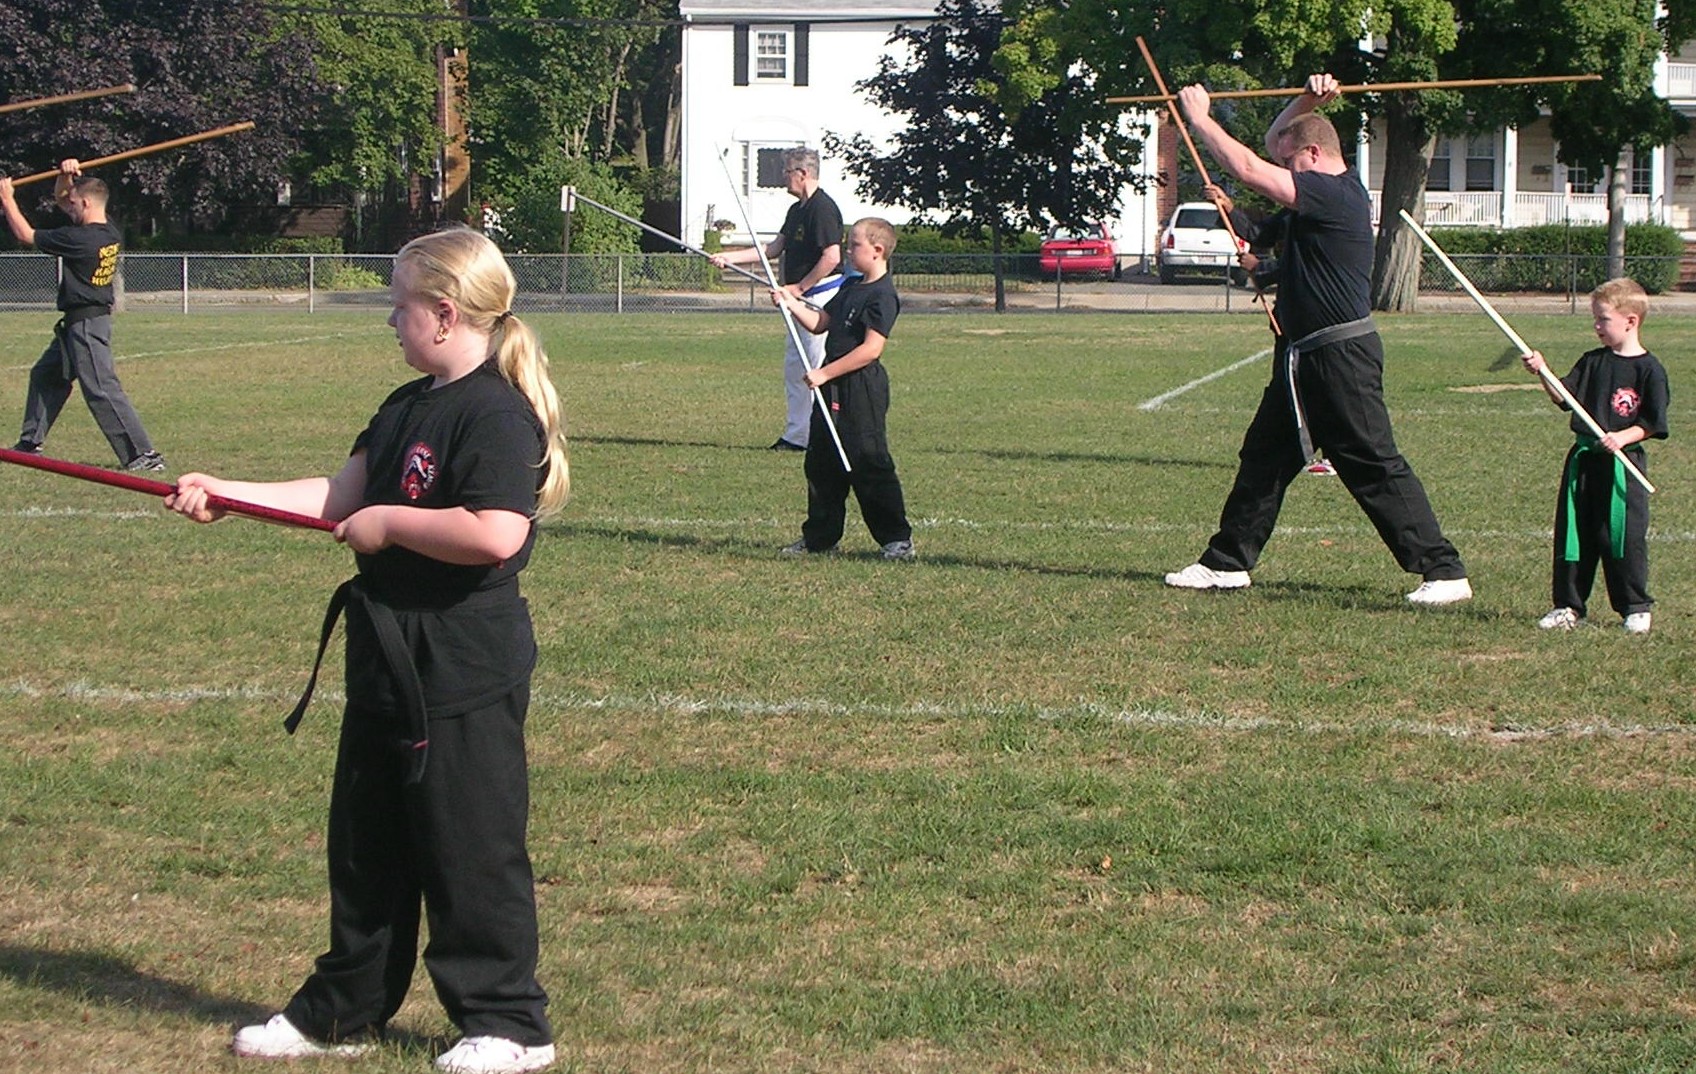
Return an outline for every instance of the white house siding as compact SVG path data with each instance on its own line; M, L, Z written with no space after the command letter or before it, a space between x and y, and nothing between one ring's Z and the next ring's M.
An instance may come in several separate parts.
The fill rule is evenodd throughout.
M863 200L839 160L822 151L824 134L863 134L883 144L899 126L896 118L869 105L853 84L873 74L899 19L932 15L935 6L865 2L853 5L800 7L795 4L726 3L721 0L684 0L679 9L689 23L683 35L683 130L681 150L681 206L684 237L696 241L716 219L734 222L727 243L745 243L750 238L735 199L740 195L762 240L774 235L793 200L781 187L762 189L742 172L750 150L804 145L821 151L821 185L838 203L847 221L875 214L903 224L911 215L904 210ZM748 22L754 35L763 30L789 33L789 78L763 83L751 75L748 85L735 85L734 22ZM804 21L808 27L808 85L794 86L794 24ZM880 22L831 22L831 17L859 20L879 16ZM733 179L728 179L718 153L725 150Z

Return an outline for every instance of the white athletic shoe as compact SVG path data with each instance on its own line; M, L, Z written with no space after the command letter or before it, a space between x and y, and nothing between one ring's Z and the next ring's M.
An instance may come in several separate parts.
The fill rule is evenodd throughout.
M1627 615L1624 619L1623 624L1624 631L1629 634L1646 634L1650 632L1652 624L1651 612L1639 612Z
M1425 606L1437 606L1461 602L1471 599L1473 592L1469 581L1465 578L1458 579L1426 580L1417 589L1405 596L1410 603Z
M1537 624L1538 628L1544 630L1571 630L1576 627L1580 620L1575 610L1569 607L1557 607L1540 618Z
M237 1031L231 1040L231 1050L237 1057L261 1059L290 1059L320 1057L338 1057L351 1058L367 1053L375 1046L371 1043L332 1043L315 1040L303 1034L280 1012L263 1024L246 1026Z
M448 1074L521 1074L543 1070L556 1061L555 1046L551 1044L527 1047L507 1039L489 1036L475 1036L461 1039L456 1045L435 1060L435 1066Z
M1200 590L1215 589L1236 589L1248 587L1252 582L1248 571L1217 571L1195 562L1180 571L1166 574L1164 580L1166 585L1179 588Z

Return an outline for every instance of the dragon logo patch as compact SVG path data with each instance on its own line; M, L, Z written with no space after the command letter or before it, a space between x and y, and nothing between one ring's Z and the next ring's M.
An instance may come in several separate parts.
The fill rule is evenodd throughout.
M408 449L406 461L401 478L402 490L408 499L417 501L433 487L439 472L438 462L431 448L423 442L418 442Z
M1621 387L1614 392L1610 401L1611 408L1615 415L1622 418L1630 418L1636 415L1641 404L1641 397L1635 388L1627 387Z

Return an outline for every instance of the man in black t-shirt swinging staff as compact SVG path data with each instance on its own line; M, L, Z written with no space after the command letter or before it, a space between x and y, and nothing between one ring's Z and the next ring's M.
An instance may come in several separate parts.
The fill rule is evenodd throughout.
M0 176L0 207L16 240L62 260L63 269L56 304L62 315L52 341L31 370L22 428L15 450L38 453L70 394L73 381L80 386L85 402L124 468L133 471L163 471L167 464L152 444L117 375L110 350L114 280L122 236L106 217L108 190L103 180L81 176L79 162L71 157L60 163L54 198L73 223L68 227L35 230L17 205L13 179Z
M1444 536L1421 483L1394 443L1382 388L1383 347L1370 314L1369 287L1374 247L1368 194L1343 157L1337 131L1315 109L1339 95L1334 76L1311 75L1304 93L1285 107L1266 134L1267 161L1236 140L1209 114L1210 97L1199 84L1184 88L1176 97L1186 119L1216 160L1239 181L1289 210L1276 311L1282 334L1276 344L1273 377L1244 436L1236 480L1222 510L1219 527L1196 564L1165 576L1168 586L1193 589L1237 589L1250 585L1249 574L1273 531L1286 488L1321 448L1402 568L1424 579L1406 598L1416 605L1446 605L1469 599L1473 592L1457 550Z

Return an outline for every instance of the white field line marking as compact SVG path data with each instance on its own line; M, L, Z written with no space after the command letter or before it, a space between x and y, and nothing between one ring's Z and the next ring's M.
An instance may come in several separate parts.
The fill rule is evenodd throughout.
M1238 717L1216 712L1156 706L1119 707L1090 701L1061 707L1041 706L956 704L945 702L847 704L808 698L772 699L654 694L630 695L567 692L534 694L531 707L556 712L662 713L681 717L720 716L755 718L790 716L838 718L869 716L882 720L914 718L931 719L1027 717L1035 721L1057 722L1081 719L1105 719L1135 727L1249 733L1264 731L1335 735L1373 730L1402 737L1489 740L1543 738L1620 738L1651 735L1696 735L1696 726L1571 722L1541 727L1476 728L1413 720L1371 720L1350 724L1266 716ZM145 690L80 682L45 687L21 679L0 684L0 699L59 699L115 706L142 703L186 704L210 700L286 704L298 696L292 691L226 687L186 686ZM339 691L321 687L314 695L317 706L340 705L346 698Z
M1212 531L1212 523L1119 522L1089 519L1039 521L977 520L955 517L910 518L913 528L927 531L1008 532L1062 532L1205 535ZM785 530L793 525L793 520L745 518L726 519L637 516L585 516L551 524L556 527L570 525L730 531L745 529ZM154 520L175 523L175 516L164 510L104 510L42 506L24 506L0 511L0 517L30 520L91 518L118 521ZM1547 541L1552 539L1552 529L1461 529L1444 529L1454 536L1477 540ZM1374 537L1371 526L1364 522L1352 525L1302 526L1279 525L1274 535L1336 537ZM1696 531L1649 531L1650 542L1676 544L1696 542Z
M1168 401L1191 390L1227 375L1247 365L1260 361L1273 353L1273 348L1266 348L1213 372L1138 404L1138 410L1150 411L1158 408Z
M151 351L114 354L114 363L146 358L275 346L287 346L345 338L356 333L338 332L322 335L263 341L250 341ZM36 363L4 367L6 372L29 370Z

